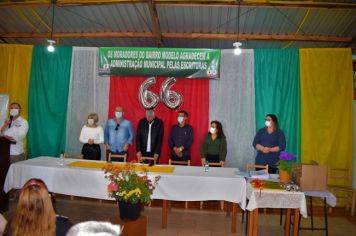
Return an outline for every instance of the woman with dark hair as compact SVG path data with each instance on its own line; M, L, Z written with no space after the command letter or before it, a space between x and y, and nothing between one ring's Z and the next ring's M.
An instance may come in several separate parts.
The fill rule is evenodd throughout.
M268 164L270 173L276 173L277 169L276 164L279 159L280 152L284 150L286 146L286 142L285 137L283 131L279 128L279 124L276 115L272 114L267 114L265 118L265 127L260 129L257 133L253 141L253 147L257 150L257 154L255 162L256 165L264 165Z
M220 163L223 168L225 161L227 153L227 145L226 138L224 134L222 124L218 121L211 121L210 126L209 132L207 133L202 142L200 150L202 162L203 167L204 166L206 161L214 163Z
M56 216L52 203L51 195L50 195L44 182L39 179L31 179L25 183L21 190L17 207L14 215L7 227L5 235L10 236L33 236L44 235L49 236L60 235L64 236L72 225L68 219L60 216Z

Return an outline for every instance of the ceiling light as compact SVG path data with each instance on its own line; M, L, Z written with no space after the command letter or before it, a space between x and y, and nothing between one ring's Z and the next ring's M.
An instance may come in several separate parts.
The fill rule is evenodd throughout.
M47 48L48 52L52 52L51 53L55 51L55 47L53 46L56 42L57 41L53 40L54 21L55 13L55 5L54 5L56 1L57 0L53 0L52 3L52 19L51 26L50 39L46 41L49 43L49 44Z
M237 56L241 54L242 52L241 48L240 48L242 45L242 43L238 41L239 39L240 27L239 22L240 24L240 4L241 0L238 0L238 7L237 11L238 9L237 16L237 40L234 44L233 42L234 50L234 54Z
M54 40L47 40L47 41L49 44L47 48L48 51L50 52L54 52L55 50L54 46L53 45L57 42Z
M243 45L242 44L241 42L236 42L234 43L233 44L234 48L235 46L234 53L236 55L240 55L242 52L241 48L239 47Z

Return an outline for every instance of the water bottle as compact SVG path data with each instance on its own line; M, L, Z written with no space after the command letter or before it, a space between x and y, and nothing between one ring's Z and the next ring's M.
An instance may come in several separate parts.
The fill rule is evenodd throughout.
M204 167L204 171L207 172L209 171L209 163L210 162L206 161Z
M64 166L64 156L63 151L60 155L60 166Z

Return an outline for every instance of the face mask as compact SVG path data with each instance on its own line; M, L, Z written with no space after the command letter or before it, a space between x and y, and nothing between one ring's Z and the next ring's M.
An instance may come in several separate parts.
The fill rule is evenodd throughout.
M122 118L122 112L115 112L115 117L118 119Z
M13 116L17 116L19 113L19 109L10 109L10 115Z
M265 121L265 126L267 127L271 127L272 126L272 122L270 121Z
M215 134L216 132L216 128L212 127L210 127L210 130L209 130L211 134Z
M88 125L90 125L90 126L94 124L94 119L88 119Z
M178 123L182 123L184 119L183 117L179 116L177 119Z

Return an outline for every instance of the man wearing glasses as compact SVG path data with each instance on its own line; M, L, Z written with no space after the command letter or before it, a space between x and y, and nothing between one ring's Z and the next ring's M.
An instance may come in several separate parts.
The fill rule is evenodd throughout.
M131 145L133 141L134 136L133 127L130 121L123 118L124 110L121 106L115 107L115 118L108 120L105 127L104 141L106 148L111 154L115 154L122 155L129 153L128 152L129 145Z

